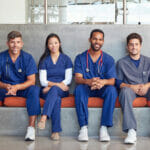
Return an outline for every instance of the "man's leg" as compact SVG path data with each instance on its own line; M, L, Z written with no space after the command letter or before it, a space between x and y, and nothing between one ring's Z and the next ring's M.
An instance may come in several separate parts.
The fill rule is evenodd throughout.
M81 129L80 128L80 133L78 137L78 140L81 141L88 141L88 132L87 128L88 124L88 99L90 91L89 87L86 85L78 85L75 90L75 98L76 110L79 124Z
M22 90L17 92L17 96L21 96L26 98L27 99L26 102L27 111L29 116L29 125L27 129L27 133L25 137L25 140L35 140L35 124L36 116L40 114L41 110L40 109L40 101L39 96L40 88L37 86L32 86L28 87L26 90Z
M3 89L0 89L0 101L4 101L4 99L6 96L7 90Z
M132 107L133 102L136 97L136 95L132 89L127 87L125 87L120 90L119 99L121 106L123 114L123 130L124 132L128 132L128 135L124 142L127 143L131 143L131 144L135 143L136 139L136 133L137 125L135 117L133 111L133 105Z
M100 98L101 96L104 100L102 113L101 120L100 136L100 141L110 141L110 137L107 130L107 127L112 127L113 125L113 113L115 106L115 104L117 96L117 91L115 87L113 86L108 86L104 87L104 88L100 90Z

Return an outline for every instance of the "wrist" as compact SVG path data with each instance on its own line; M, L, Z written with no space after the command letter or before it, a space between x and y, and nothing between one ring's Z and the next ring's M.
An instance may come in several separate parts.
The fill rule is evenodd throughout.
M15 85L14 85L17 90L21 89L20 88L19 84Z
M85 80L84 84L88 84L86 85L91 86L90 84L90 80L92 79L85 79Z

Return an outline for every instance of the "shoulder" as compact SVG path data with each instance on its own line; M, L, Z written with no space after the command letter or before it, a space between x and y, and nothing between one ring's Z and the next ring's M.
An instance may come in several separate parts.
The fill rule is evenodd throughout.
M104 60L105 64L110 63L114 63L115 62L113 57L105 52L103 52L103 62Z
M148 63L150 63L150 57L142 55L141 56L142 60L143 59Z
M1 52L0 53L0 57L1 57L5 56L8 52L8 50L6 50Z
M103 57L109 59L114 60L114 58L109 54L103 51L102 54L103 52Z
M119 65L124 64L130 61L127 60L129 60L129 56L128 55L124 57L119 59L117 62L117 64L121 64Z
M68 55L64 54L61 54L61 57L66 60L71 60L71 59Z
M21 50L21 55L26 59L33 59L33 57L30 53L26 52L23 50Z
M8 54L8 50L7 50L0 52L0 62L2 65L5 61L6 62Z
M50 55L47 56L42 60L38 63L41 64L43 65L44 64L50 63L48 61L50 57Z
M87 51L87 50L83 52L77 55L76 58L80 59L78 58L84 58L85 57L86 59Z

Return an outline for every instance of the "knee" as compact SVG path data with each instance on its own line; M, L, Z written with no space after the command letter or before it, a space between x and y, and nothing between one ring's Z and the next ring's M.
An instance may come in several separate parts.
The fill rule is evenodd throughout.
M122 87L124 88L121 88L119 96L119 101L122 103L130 103L132 99L133 100L134 100L136 96L135 95L134 91L130 88L126 87Z
M88 99L87 95L88 97L88 86L84 85L80 84L82 85L78 85L75 90L75 94L74 92L75 96L75 103L78 104L81 102L85 101L86 97L85 99L86 96L87 98Z
M61 89L57 86L52 86L48 92L48 94L51 94L52 93L56 95L58 94L58 90Z
M38 95L39 96L40 91L40 87L33 85L28 88L28 92L33 95Z
M86 89L86 85L81 84L77 86L75 90L75 94L85 93Z
M133 92L133 90L132 89L127 87L123 87L122 89L121 87L120 94L123 95L128 95L128 94Z
M110 94L112 94L116 96L117 96L117 91L115 87L116 86L109 85L111 86L107 86L106 88L106 92Z

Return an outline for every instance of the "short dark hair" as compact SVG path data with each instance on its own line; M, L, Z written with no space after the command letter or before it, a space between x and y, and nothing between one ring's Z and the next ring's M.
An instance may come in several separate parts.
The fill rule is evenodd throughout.
M141 42L139 43L142 44L142 38L140 34L136 33L132 33L128 35L127 38L127 46L129 42L131 39L137 39Z
M90 40L92 37L94 32L98 32L103 34L103 39L104 37L104 32L100 29L93 29L90 34Z
M16 31L11 31L7 36L7 40L9 41L10 40L18 37L22 38L22 36L20 32Z

